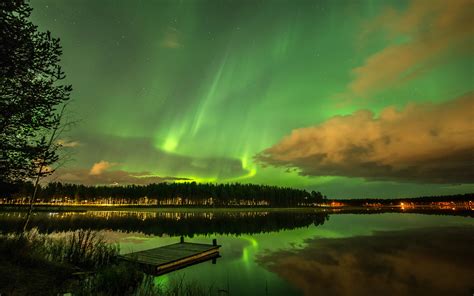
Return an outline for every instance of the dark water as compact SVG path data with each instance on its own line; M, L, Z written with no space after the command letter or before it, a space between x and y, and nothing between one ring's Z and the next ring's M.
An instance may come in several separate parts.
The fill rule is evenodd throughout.
M470 217L397 213L371 214L330 214L313 211L207 211L192 210L165 212L120 212L100 211L80 213L37 213L32 222L42 232L57 232L85 228L101 230L111 242L118 242L123 253L142 250L177 242L182 234L187 241L209 243L215 237L222 246L220 258L215 265L208 261L155 279L162 284L178 280L195 281L202 285L228 291L230 295L471 295L474 291L474 220ZM22 213L0 213L0 231L9 232L20 224Z

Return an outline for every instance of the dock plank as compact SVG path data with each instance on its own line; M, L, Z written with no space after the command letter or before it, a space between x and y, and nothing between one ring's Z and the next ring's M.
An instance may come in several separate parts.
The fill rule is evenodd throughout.
M145 265L159 273L163 273L207 260L219 257L219 250L220 246L214 240L214 244L191 243L182 241L182 242L151 249L125 254L119 256L121 259Z

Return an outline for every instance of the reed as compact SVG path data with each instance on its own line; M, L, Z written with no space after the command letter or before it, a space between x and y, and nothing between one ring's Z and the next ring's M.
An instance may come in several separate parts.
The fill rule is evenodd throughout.
M46 243L45 247L50 260L60 262L71 264L75 266L87 269L97 269L108 265L114 262L116 257L119 253L119 245L107 243L102 235L97 232L90 230L86 230L80 229L61 237L55 239L51 239Z
M155 282L155 277L143 273L139 267L129 262L117 262L116 257L119 253L118 245L108 243L100 233L90 230L78 230L71 232L52 234L40 234L36 228L20 234L0 234L0 254L5 259L25 270L25 275L32 267L36 270L44 270L51 269L51 280L54 284L54 275L61 269L64 277L72 280L65 286L65 282L57 283L57 287L50 286L46 289L69 291L76 295L100 295L161 296L187 296L230 295L226 290L219 290L212 286L205 287L195 281L187 281L183 277L174 277L166 286ZM28 293L38 288L34 286L27 288ZM76 273L77 268L87 272Z
M20 234L12 234L0 235L0 250L1 254L11 256L10 258L22 261L49 261L49 262L65 264L84 269L97 269L107 265L113 262L119 253L119 245L107 243L104 238L100 233L90 230L79 230L53 235L39 233L37 229L34 228Z

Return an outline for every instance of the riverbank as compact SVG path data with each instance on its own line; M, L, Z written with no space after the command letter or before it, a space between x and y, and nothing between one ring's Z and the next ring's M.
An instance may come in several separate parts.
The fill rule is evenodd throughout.
M193 207L185 206L163 207L159 207L155 205L63 205L59 206L55 205L34 205L34 211L39 212L76 212L99 211L127 211L150 212L201 212L205 211L220 212L233 212L231 211L240 212L244 211L251 212L263 212L286 211L306 211L311 212L318 211L322 211L326 208L312 207L293 207L289 208L273 207ZM30 205L20 205L0 204L0 211L28 211Z
M343 214L399 213L420 213L431 214L454 215L469 216L474 217L474 211L473 207L453 206L411 205L407 206L393 205L371 206L324 206L302 207L292 207L288 208L278 207L193 207L185 206L161 207L154 205L56 205L49 205L41 204L34 207L35 212L99 212L132 212L155 213L199 213L210 212L214 213L233 212L253 212L257 213L262 212L270 213L275 212L293 212L316 213ZM29 205L22 205L0 204L0 212L24 212L28 211Z
M40 234L35 228L31 230L20 234L0 234L0 295L61 295L66 294L82 296L89 295L146 295L150 296L193 295L211 295L210 290L196 283L182 280L178 282L172 282L165 287L155 284L154 277L144 273L138 265L118 259L119 250L116 244L106 243L99 232L88 230L77 230L72 232L60 234Z

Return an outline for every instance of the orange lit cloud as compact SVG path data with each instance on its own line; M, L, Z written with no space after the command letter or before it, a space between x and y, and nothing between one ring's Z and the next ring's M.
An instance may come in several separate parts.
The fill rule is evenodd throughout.
M85 169L66 169L60 170L47 181L57 181L65 183L71 183L89 185L130 185L128 184L144 185L154 183L159 183L171 181L192 181L191 179L178 177L164 177L158 176L150 172L129 172L122 170L107 170L110 166L115 165L102 161L93 165L94 171Z
M94 164L90 170L89 173L91 175L99 175L103 173L104 171L113 166L117 165L116 163L112 163L102 160L99 162Z
M472 14L474 10L474 1L468 0L457 0L453 1L437 0L430 1L422 0L414 0L403 13L390 8L386 9L384 13L377 18L367 23L364 27L361 40L375 33L382 33L390 40L407 40L398 44L394 42L381 50L368 57L363 65L352 70L354 78L349 84L346 93L339 95L347 98L367 96L376 91L393 86L414 78L420 73L438 64L447 56L452 56L464 53L471 54L473 50L474 25Z
M408 104L401 112L392 107L385 108L377 117L369 110L361 110L346 116L336 116L319 125L293 130L291 134L256 156L257 161L264 165L278 166L299 169L301 175L320 176L337 176L362 177L368 180L384 180L437 183L474 183L473 161L474 153L474 93L469 94L441 104Z

